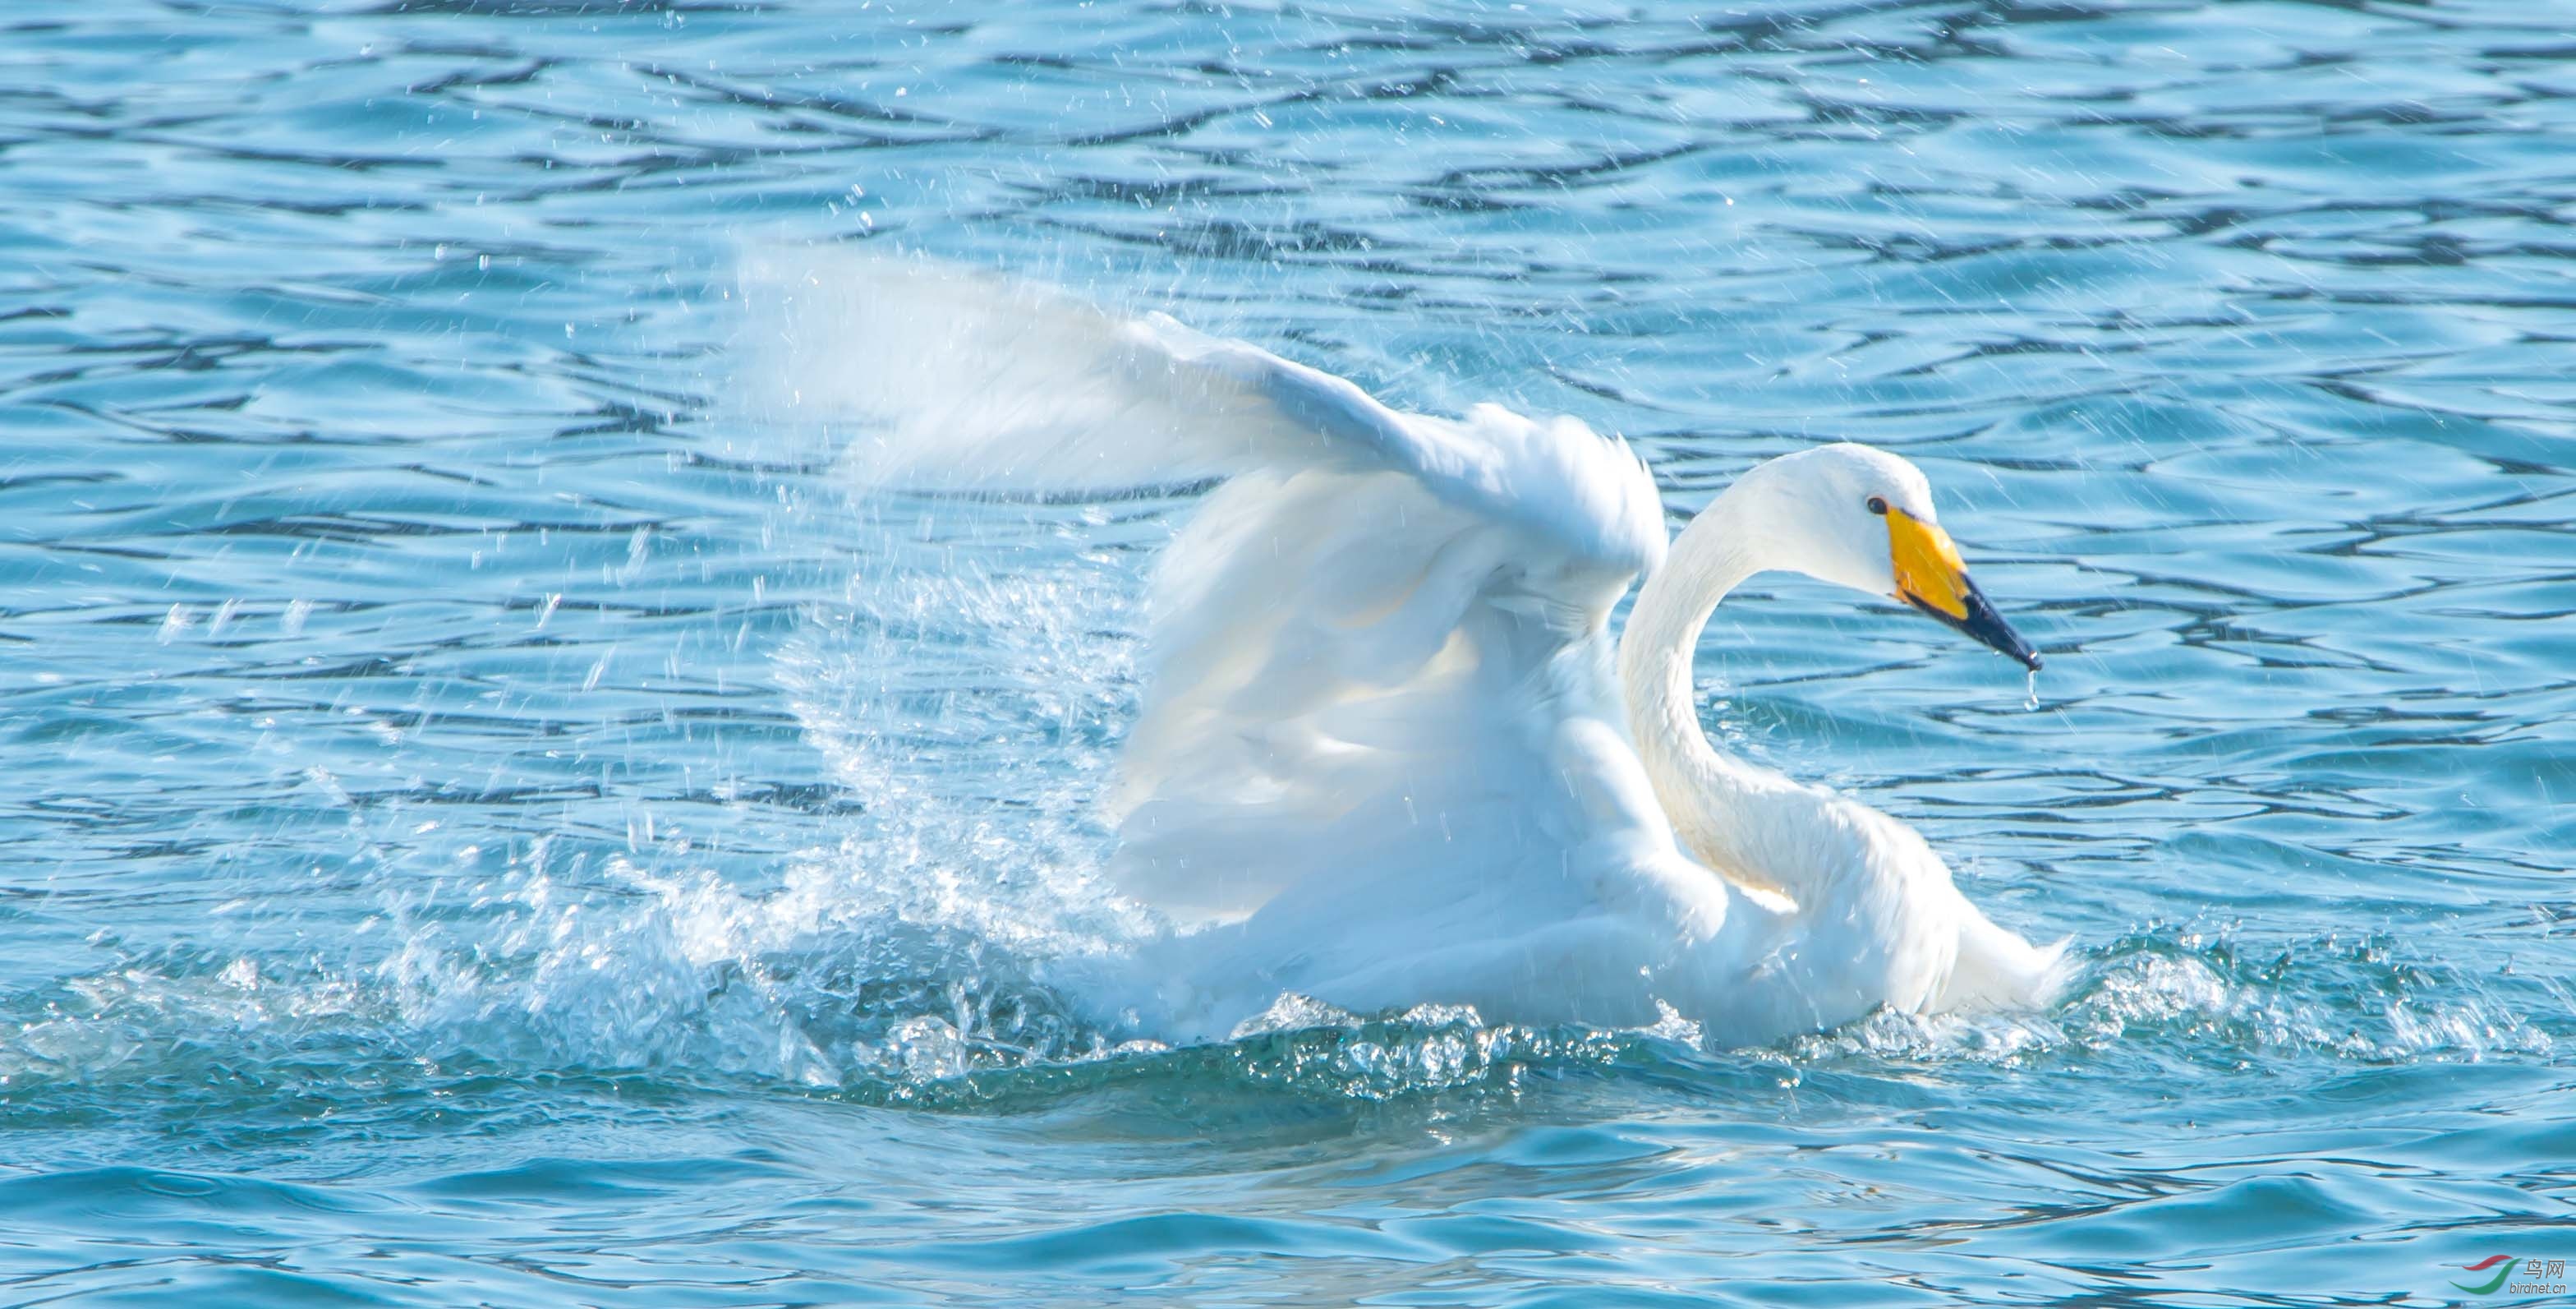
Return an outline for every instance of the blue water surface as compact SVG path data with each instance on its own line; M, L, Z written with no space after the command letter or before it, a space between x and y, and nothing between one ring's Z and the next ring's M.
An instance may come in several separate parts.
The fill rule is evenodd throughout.
M0 8L0 900L0 1303L700 1306L832 1304L2436 1304L2561 1298L2459 1289L2485 1257L2576 1259L2576 906L2567 871L2576 822L2576 26L2556 3L1749 0L1734 6L713 3L582 0L17 0ZM1709 728L1782 769L1842 786L1920 826L1997 919L2080 953L2069 998L2031 1016L1868 1021L1754 1051L1656 1031L1521 1030L1448 1009L1282 1022L1226 1045L1168 1051L1084 1026L1046 966L1152 928L1092 881L1105 837L1089 807L1134 703L1138 586L1189 496L995 507L855 495L833 430L749 370L780 343L738 267L866 242L1020 272L1248 337L1432 411L1494 399L1628 434L1683 511L1758 458L1831 436L1883 443L1924 465L1988 592L2050 656L2036 683L1931 623L1795 581L1730 600L1703 650Z

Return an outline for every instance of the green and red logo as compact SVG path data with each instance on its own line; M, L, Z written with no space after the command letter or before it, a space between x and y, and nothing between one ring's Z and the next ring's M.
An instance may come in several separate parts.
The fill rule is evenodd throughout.
M2510 1255L2496 1255L2465 1266L2464 1271L2477 1274L2494 1268L2493 1277L2479 1284L2452 1282L2455 1288L2474 1294L2484 1295L2497 1291L2514 1272L2515 1257Z

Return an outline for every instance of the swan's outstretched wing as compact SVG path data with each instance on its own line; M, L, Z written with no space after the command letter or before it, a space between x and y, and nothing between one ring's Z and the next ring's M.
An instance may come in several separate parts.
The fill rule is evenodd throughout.
M1602 626L1629 581L1660 559L1666 536L1652 480L1629 450L1567 418L1541 424L1486 405L1455 421L1394 412L1349 383L1243 343L1203 336L1162 315L1122 320L1056 293L928 264L854 261L829 275L770 287L828 301L799 319L833 326L796 353L830 347L829 376L802 370L803 402L872 418L879 432L858 461L879 481L1057 491L1225 478L1168 548L1154 586L1144 711L1129 736L1111 803L1123 840L1114 868L1124 891L1183 919L1238 919L1290 888L1391 888L1395 880L1566 862L1607 829L1662 822L1625 752Z

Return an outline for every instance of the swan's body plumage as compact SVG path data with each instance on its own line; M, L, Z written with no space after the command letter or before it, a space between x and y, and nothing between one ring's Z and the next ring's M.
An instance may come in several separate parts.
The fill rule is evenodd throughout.
M1179 925L1136 955L1105 1003L1124 1021L1165 1039L1219 1039L1290 993L1363 1014L1429 1003L1472 1006L1487 1020L1635 1026L1675 1012L1722 1042L1754 1042L1841 1023L1883 1006L1910 1011L2033 1001L2046 991L2056 955L1986 920L1917 833L1872 808L1720 753L1706 741L1691 692L1691 645L1724 590L1765 567L1868 573L1868 564L1798 558L1797 491L1879 477L1903 512L1930 523L1929 490L1905 461L1858 446L1821 447L1757 468L1670 544L1652 477L1628 448L1567 418L1542 423L1485 405L1456 420L1395 412L1343 380L1157 315L1123 321L1056 293L934 266L875 261L796 290L837 302L804 320L835 324L805 399L873 420L859 460L873 481L1063 491L1223 478L1164 552L1151 594L1143 702L1105 803L1120 836L1109 866L1117 888ZM1638 576L1649 576L1623 647L1608 628L1613 607Z

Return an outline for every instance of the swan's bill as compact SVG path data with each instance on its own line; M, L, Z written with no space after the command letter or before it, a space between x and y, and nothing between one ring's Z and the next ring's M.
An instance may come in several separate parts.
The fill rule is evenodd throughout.
M2043 665L2039 654L1998 615L1970 578L1953 541L1938 524L1923 521L1893 506L1886 513L1898 599L2036 671Z

